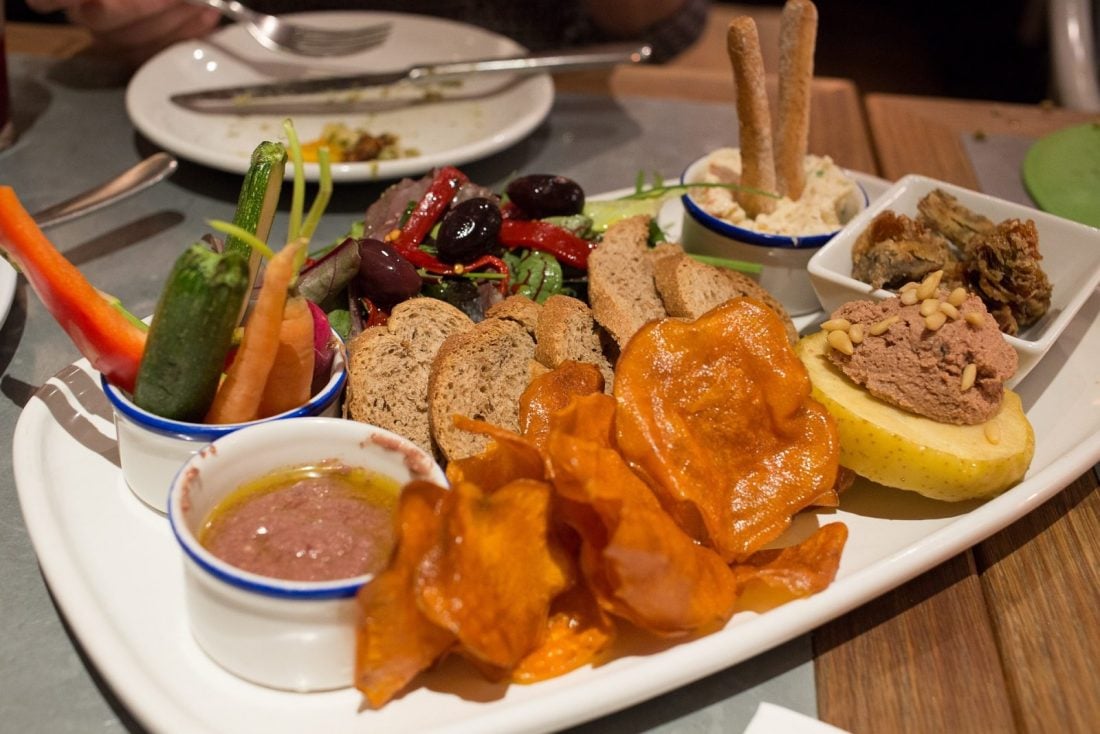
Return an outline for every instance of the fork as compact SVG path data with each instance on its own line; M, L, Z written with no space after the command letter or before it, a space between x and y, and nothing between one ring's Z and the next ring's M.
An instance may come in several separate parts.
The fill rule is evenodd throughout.
M212 7L220 11L224 16L243 23L248 31L261 45L272 50L280 50L307 56L319 57L348 55L374 47L385 41L391 29L391 23L381 23L353 28L327 29L304 26L253 10L234 0L185 0L192 4Z

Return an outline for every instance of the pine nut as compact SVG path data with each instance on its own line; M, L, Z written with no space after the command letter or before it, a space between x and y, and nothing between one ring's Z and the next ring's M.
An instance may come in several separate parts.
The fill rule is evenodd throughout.
M917 290L918 296L921 300L929 298L934 295L943 276L943 270L938 270L931 273L924 278Z
M925 318L925 325L928 330L933 331L937 331L943 326L946 321L946 316L943 312L937 311L936 312L926 317Z
M917 288L919 285L919 283L911 281L905 283L899 288L899 292L905 292Z
M941 302L937 299L933 298L926 298L921 302L919 310L920 314L926 317L940 310L940 306Z
M892 325L900 320L898 315L892 315L871 326L869 330L869 334L875 336L879 336L885 333Z
M965 367L962 373L960 387L964 392L974 386L976 378L976 365L973 363L968 363Z
M840 330L828 331L827 341L829 345L841 353L849 356L854 353L854 348L850 338L847 332Z
M950 304L957 307L962 305L962 304L966 299L968 294L965 288L961 286L954 289L950 294L947 299Z
M967 311L963 316L965 321L972 326L979 327L983 326L985 322L984 316L979 312L975 311Z
M838 318L834 319L829 319L821 324L821 329L828 332L829 331L841 330L846 331L850 329L851 325L849 320L842 318Z
M1001 432L999 424L990 421L985 424L983 432L989 443L996 445L1000 443L1001 439Z
M855 345L862 343L864 339L864 328L862 324L857 323L852 325L848 332L849 340Z
M947 301L944 301L939 303L939 310L946 314L951 320L958 320L960 317L960 313L956 307Z
M914 305L920 300L917 289L910 289L901 293L899 299L903 305Z

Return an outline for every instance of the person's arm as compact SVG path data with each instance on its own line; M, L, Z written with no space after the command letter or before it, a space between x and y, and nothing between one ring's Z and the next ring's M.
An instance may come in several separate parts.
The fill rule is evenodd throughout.
M86 28L92 33L97 49L134 64L139 63L169 45L178 41L203 36L217 26L220 16L217 10L193 6L178 0L27 0L28 7L36 12L45 13L64 11L73 24Z

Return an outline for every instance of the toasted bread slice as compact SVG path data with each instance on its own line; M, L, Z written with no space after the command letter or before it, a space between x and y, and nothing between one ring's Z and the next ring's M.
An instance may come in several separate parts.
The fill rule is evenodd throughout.
M536 342L519 321L502 318L489 318L477 324L474 328L448 337L440 348L432 366L428 388L429 424L434 441L448 461L473 455L485 449L488 437L461 430L454 425L453 416L459 415L486 421L509 430L518 431L519 398L531 380Z
M499 302L494 304L487 309L485 313L486 318L504 318L516 321L523 325L531 335L535 335L536 326L542 306L532 299L522 295L512 295Z
M798 333L789 314L779 301L755 281L742 273L700 262L681 252L658 258L654 265L654 282L668 315L695 319L729 299L742 296L752 297L762 302L778 315L784 323L791 345L798 341Z
M347 395L344 409L347 417L394 431L434 454L428 418L428 385L432 361L444 340L450 336L473 328L473 322L458 309L439 299L420 297L397 304L385 325L367 329L350 342Z
M547 299L543 305L536 324L535 335L536 340L535 357L540 363L551 369L558 367L564 361L574 361L591 364L597 367L604 379L606 392L611 393L613 381L612 366L605 355L598 327L588 306L578 299L562 295L553 295Z
M647 245L650 218L642 215L622 219L608 228L601 242L588 257L589 299L595 320L607 330L621 348L646 322L665 317L666 313L654 283L653 252Z

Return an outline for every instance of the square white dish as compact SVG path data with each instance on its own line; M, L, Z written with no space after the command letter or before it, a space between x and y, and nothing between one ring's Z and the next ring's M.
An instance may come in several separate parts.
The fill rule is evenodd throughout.
M924 176L909 175L900 179L849 223L810 259L808 266L812 285L826 313L830 313L846 302L859 299L881 299L895 295L886 289L873 289L870 285L852 277L851 251L857 238L878 214L889 209L915 218L918 203L928 192L938 188L957 198L960 204L997 222L1011 218L1034 220L1038 231L1042 266L1053 286L1052 301L1047 313L1037 322L1016 336L1004 336L1019 355L1019 367L1009 386L1019 383L1050 349L1100 282L1100 230L1071 221L1028 207Z

